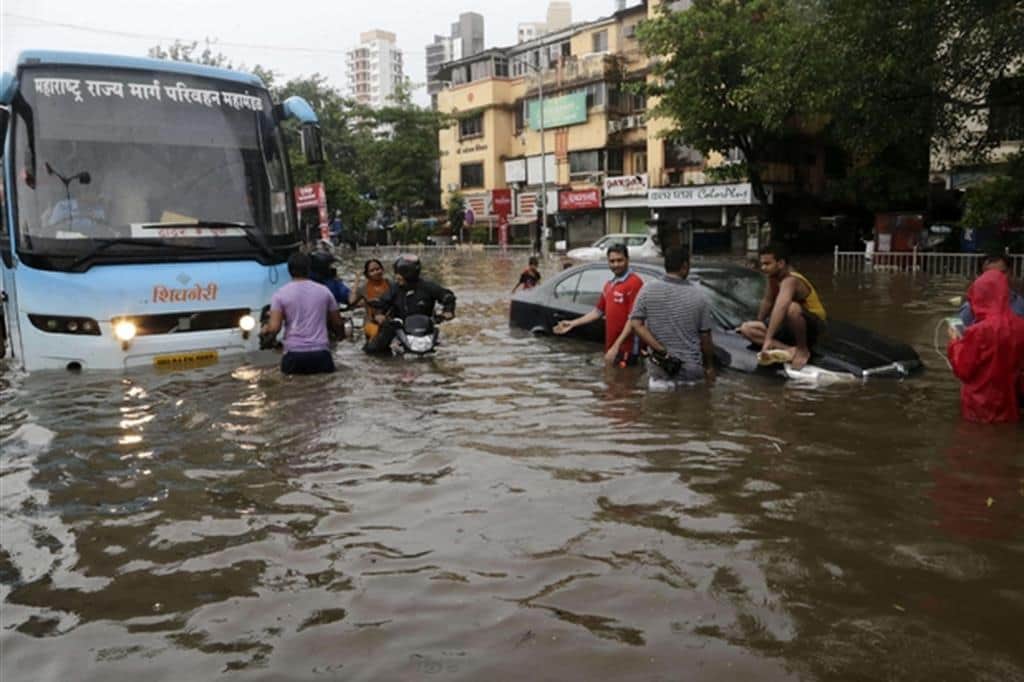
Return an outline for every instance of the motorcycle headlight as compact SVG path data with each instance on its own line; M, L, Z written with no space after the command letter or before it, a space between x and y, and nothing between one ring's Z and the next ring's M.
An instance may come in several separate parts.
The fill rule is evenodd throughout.
M429 351L433 345L433 338L428 336L414 336L412 337L408 337L409 347L413 352L422 353Z

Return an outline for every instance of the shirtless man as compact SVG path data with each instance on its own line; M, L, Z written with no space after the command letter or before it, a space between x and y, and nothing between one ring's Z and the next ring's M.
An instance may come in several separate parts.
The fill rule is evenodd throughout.
M824 333L827 315L815 289L808 279L790 267L788 249L780 244L772 244L759 251L760 268L767 277L767 287L759 308L757 320L744 322L737 331L753 343L762 345L758 360L765 364L776 362L790 362L793 369L799 369L806 365L810 358L810 349Z

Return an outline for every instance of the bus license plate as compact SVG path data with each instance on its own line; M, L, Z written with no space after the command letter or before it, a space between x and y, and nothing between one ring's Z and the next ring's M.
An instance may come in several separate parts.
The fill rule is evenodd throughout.
M219 359L218 351L214 350L207 350L203 351L198 351L154 356L153 361L154 367L158 369L180 369L201 367L217 363Z

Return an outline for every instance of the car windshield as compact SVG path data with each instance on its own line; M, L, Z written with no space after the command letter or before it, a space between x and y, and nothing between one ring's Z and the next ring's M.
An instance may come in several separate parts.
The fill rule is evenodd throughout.
M738 327L742 322L754 319L757 313L760 302L764 294L765 280L761 274L752 270L748 271L737 268L701 268L694 271L690 278L698 280L705 289L712 307L714 317L723 326L733 328Z
M241 230L220 228L224 222L249 225L271 237L295 232L295 219L288 207L288 181L281 134L271 115L271 103L265 90L238 83L177 74L96 68L36 67L21 72L21 98L15 108L18 230L20 248L27 253L69 255L92 250L95 240L122 240L126 248L139 239L161 240L169 245L200 240L222 248L249 250L256 248ZM200 221L206 228L183 227Z
M648 237L641 235L609 235L602 238L594 244L594 247L605 249L614 244L624 244L628 246L642 246L646 241Z

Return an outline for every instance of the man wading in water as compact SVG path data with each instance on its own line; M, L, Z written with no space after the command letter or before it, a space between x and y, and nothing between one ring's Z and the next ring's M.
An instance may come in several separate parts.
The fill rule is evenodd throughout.
M827 315L815 289L808 279L790 267L788 249L780 244L771 244L760 251L760 269L767 277L767 287L759 308L757 320L744 322L738 330L741 335L762 347L757 359L763 364L790 362L793 369L802 369L810 359L810 350L824 334Z

